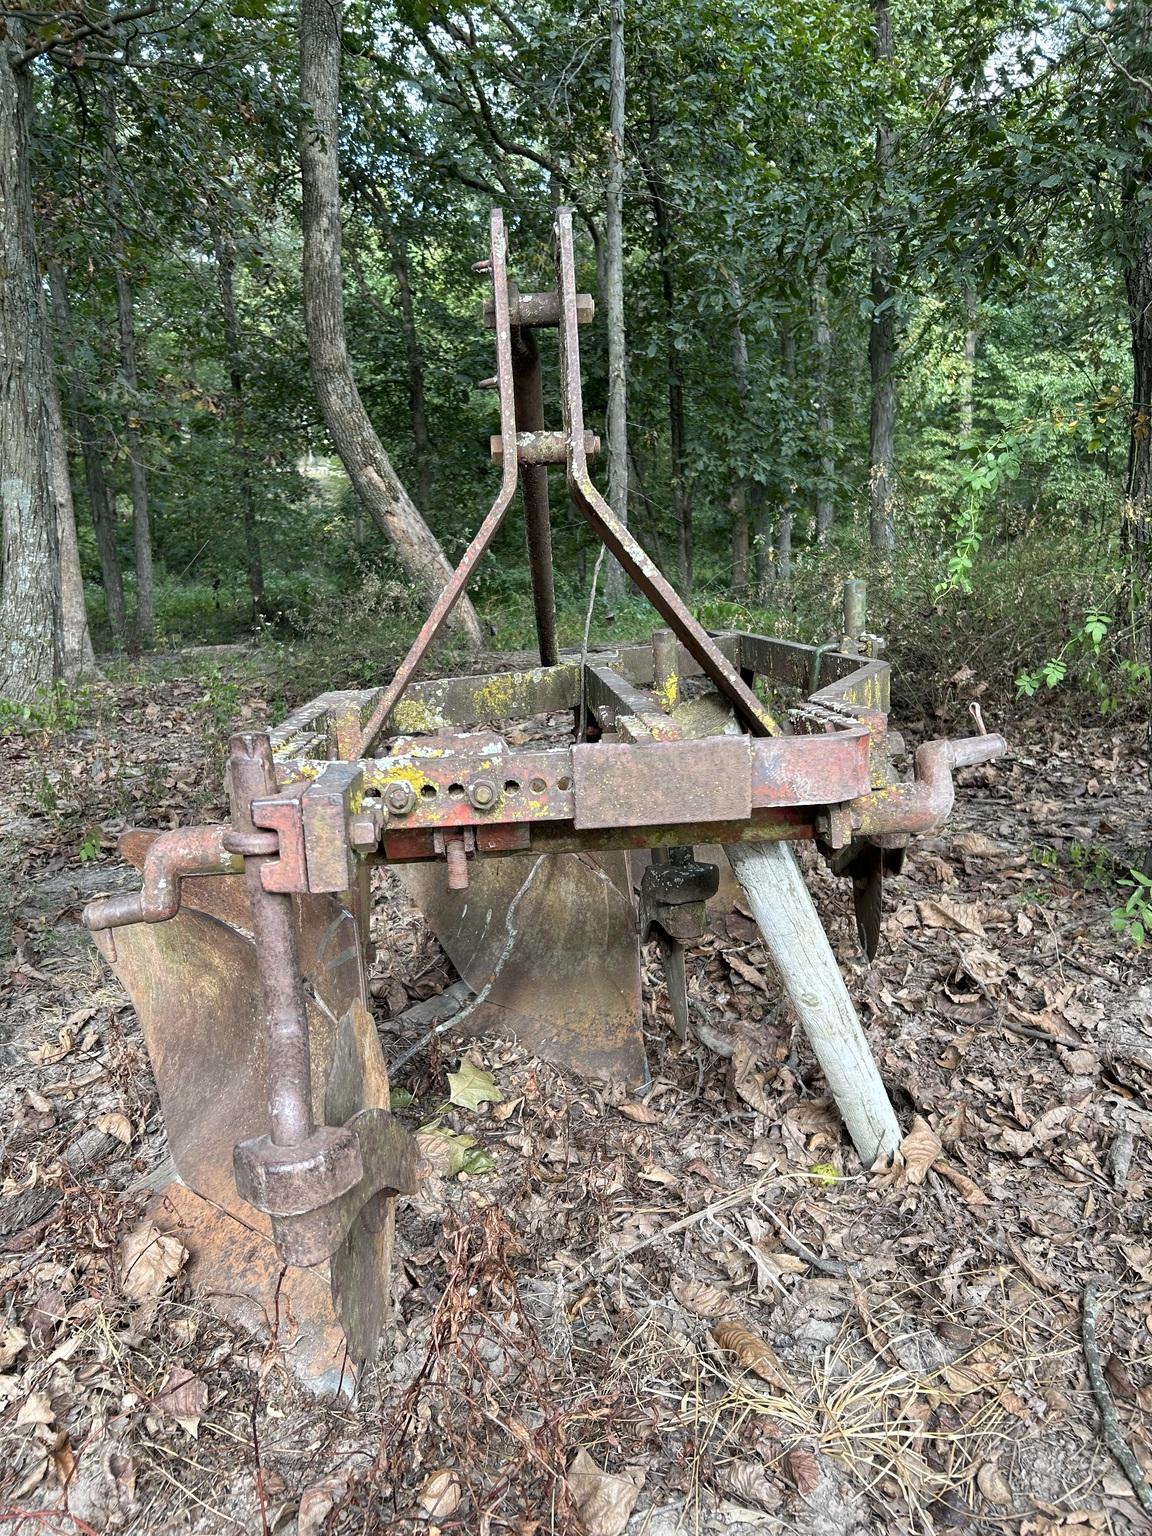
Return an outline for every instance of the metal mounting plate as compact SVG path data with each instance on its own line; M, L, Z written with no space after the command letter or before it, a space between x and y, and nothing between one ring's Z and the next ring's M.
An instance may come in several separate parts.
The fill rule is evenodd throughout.
M705 741L649 742L634 744L607 742L575 746L571 752L576 829L581 830L615 827L712 823L750 819L752 803L752 743L747 736L711 737Z

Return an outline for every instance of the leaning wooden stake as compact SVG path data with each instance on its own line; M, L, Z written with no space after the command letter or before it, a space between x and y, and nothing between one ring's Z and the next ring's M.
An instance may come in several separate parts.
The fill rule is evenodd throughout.
M786 842L728 845L726 852L789 996L812 1045L853 1144L865 1167L891 1158L900 1145L901 1132L825 932L791 848Z

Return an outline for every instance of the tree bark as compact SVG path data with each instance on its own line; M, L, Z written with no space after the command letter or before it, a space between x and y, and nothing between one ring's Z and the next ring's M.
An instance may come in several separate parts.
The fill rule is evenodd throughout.
M625 94L624 0L610 0L610 24L609 163L606 194L604 288L608 341L608 393L607 406L608 502L622 523L628 523L629 465L627 430L627 356L624 311L624 243L623 239ZM624 572L613 558L606 573L606 591L618 597L625 589Z
M966 283L964 288L965 314L966 323L964 337L962 370L960 384L959 419L961 439L971 439L974 429L974 409L976 362L979 337L977 292L974 283Z
M67 401L75 428L83 466L86 490L95 534L105 600L105 608L114 650L123 650L127 647L128 631L122 577L116 539L114 504L108 489L97 428L83 406L82 388L75 369L72 318L65 273L60 262L53 260L48 263L49 288L58 342L66 363L65 382Z
M729 497L732 543L732 590L735 597L745 596L748 586L750 542L748 510L748 485L743 453L740 462L733 470L733 488ZM729 280L729 295L733 305L732 346L732 363L734 388L741 427L746 427L749 398L749 360L747 342L742 323L743 298L739 281L734 277Z
M17 15L11 15L0 43L0 294L0 509L2 513L2 585L0 589L0 697L24 703L62 674L63 652L57 470L53 458L53 365L35 242L29 151L33 82L19 63L25 44L25 29Z
M60 570L61 645L61 669L64 680L70 682L97 671L88 620L69 470L66 437L58 390L54 379L49 403L53 488L56 507Z
M1129 311L1132 364L1132 397L1126 482L1127 515L1126 538L1130 544L1145 548L1152 544L1152 233L1145 233L1124 274ZM1146 178L1146 184L1152 184L1151 176Z
M230 239L217 229L214 240L216 263L225 341L228 358L231 426L233 453L239 478L239 491L248 583L255 618L264 611L265 588L250 450L246 439L244 411L245 369L235 297L235 249Z
M773 569L772 556L774 532L770 505L766 486L754 480L749 491L749 500L755 580L758 591L761 596L772 578Z
M330 435L363 506L392 545L404 569L429 599L437 595L451 575L451 567L421 514L404 489L368 417L352 375L343 311L338 155L338 99L342 0L302 0L300 28L300 95L305 118L301 136L304 316L311 370L321 410ZM456 606L450 620L478 648L484 639L475 610L465 595Z
M871 284L872 313L869 340L869 366L871 389L869 441L869 522L871 547L887 553L896 547L893 506L895 491L894 454L897 397L896 376L897 341L895 295L890 276L891 249L883 227L887 188L894 162L894 134L883 116L876 129L875 160L879 193L877 217L880 226L873 237ZM895 56L888 0L873 0L872 53L876 62L888 67Z
M834 520L833 488L835 472L834 429L831 388L832 336L829 314L827 275L822 267L816 271L812 297L812 319L815 362L816 424L818 443L818 477L814 513L814 533L818 545L826 541Z
M786 582L791 578L792 541L794 508L794 497L792 487L786 484L782 490L775 534L775 573L777 581ZM789 396L794 386L796 359L795 335L791 325L784 325L779 336L781 366Z
M118 164L116 158L116 103L112 91L104 90L104 147L105 193L113 225L112 252L117 310L121 383L125 398L124 438L128 456L136 575L136 640L141 647L150 647L155 640L153 564L149 501L137 405L139 386L132 285L128 273Z
M693 569L693 537L692 514L687 489L687 438L684 408L682 373L678 349L674 346L675 291L671 258L671 226L663 184L651 158L642 161L654 216L657 251L665 316L668 408L670 429L671 495L677 538L677 559L679 579L683 590L690 588ZM650 126L655 120L654 104L650 97L648 114Z
M416 471L416 503L425 518L432 509L432 458L430 437L428 428L423 359L415 318L407 247L389 216L384 222L384 232L396 285L407 371L409 403Z

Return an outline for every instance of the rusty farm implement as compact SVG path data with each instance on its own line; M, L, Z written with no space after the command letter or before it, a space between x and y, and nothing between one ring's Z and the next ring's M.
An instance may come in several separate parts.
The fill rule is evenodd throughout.
M507 279L505 227L498 211L491 218L489 325L495 336L500 429L492 448L502 473L499 494L400 667L384 688L324 693L270 732L234 737L228 767L230 824L126 835L123 854L143 871L141 891L92 901L83 918L137 1006L159 1089L173 1172L155 1202L157 1222L177 1226L194 1257L193 1278L221 1309L259 1329L291 1317L293 1366L316 1390L333 1390L377 1350L386 1320L396 1195L415 1190L421 1172L413 1138L390 1110L388 1068L367 1002L368 876L374 863L395 867L471 990L456 1023L517 1035L539 1054L591 1077L639 1087L647 1072L641 1027L639 946L648 935L658 939L676 1031L687 1038L695 1028L685 983L684 944L702 933L723 849L819 1059L852 1141L866 1166L892 1153L901 1134L789 844L809 839L852 884L861 938L870 953L878 940L881 882L911 837L941 825L953 806L952 770L994 759L1006 749L999 735L921 744L908 779L896 770L903 746L888 728L888 665L859 644L858 594L853 587L844 643L816 648L744 632L707 633L594 487L587 462L597 443L584 427L578 338L593 303L577 291L570 214L556 214L556 289L523 294ZM416 680L420 665L520 490L524 505L541 665L495 675ZM650 642L587 655L559 653L555 636L548 466L563 466L571 500L660 617ZM545 430L538 329L558 330L562 430ZM508 724L544 716L572 719L565 739L537 741Z

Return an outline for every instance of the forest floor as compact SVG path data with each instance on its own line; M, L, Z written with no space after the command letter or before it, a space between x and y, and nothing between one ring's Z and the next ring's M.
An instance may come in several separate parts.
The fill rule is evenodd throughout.
M949 826L916 844L903 874L889 881L883 950L870 969L858 955L847 887L813 864L808 877L908 1137L896 1172L866 1174L847 1145L746 913L721 910L688 961L696 1005L734 1041L728 1060L671 1035L655 954L645 956L645 1020L653 1080L643 1096L616 1100L500 1041L439 1039L392 1084L412 1096L403 1118L475 1137L470 1172L441 1171L399 1211L396 1318L384 1360L352 1406L316 1405L294 1383L277 1348L223 1323L187 1286L178 1242L144 1281L125 1262L165 1142L136 1016L77 921L84 900L119 885L114 838L125 825L171 825L222 815L220 735L231 718L259 722L265 705L256 667L195 677L155 670L95 688L75 716L0 738L0 1114L4 1131L0 1201L0 1530L16 1532L510 1532L525 1536L584 1528L591 1535L764 1531L826 1536L955 1531L1063 1536L1152 1530L1102 1435L1081 1336L1084 1286L1097 1282L1099 1351L1120 1429L1144 1473L1152 1473L1152 964L1109 928L1117 877L1150 839L1148 769L1130 733L1017 719L1007 761L965 774ZM381 878L375 992L381 1023L450 983L452 970L388 877ZM446 1074L462 1065L489 1102L452 1105Z

